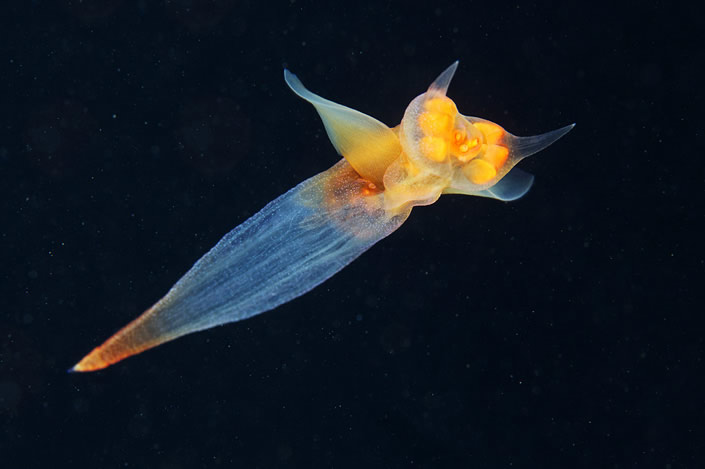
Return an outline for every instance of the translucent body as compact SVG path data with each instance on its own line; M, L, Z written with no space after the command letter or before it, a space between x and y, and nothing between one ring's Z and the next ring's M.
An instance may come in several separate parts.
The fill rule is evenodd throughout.
M380 199L345 161L341 161L331 169L307 180L271 202L260 211L226 235L177 282L164 297L141 316L121 330L77 364L74 371L87 371L103 368L126 357L189 333L244 319L276 307L307 292L336 273L378 241L391 233L403 223L409 212L389 217L381 208ZM367 197L361 197L361 191L369 191Z
M285 70L285 81L295 93L315 106L322 119L332 143L344 159L330 169L305 181L265 206L262 210L229 233L182 277L162 299L81 360L71 371L90 371L103 368L122 359L189 333L244 319L274 308L307 292L333 275L377 242L397 229L406 219L414 206L432 204L444 193L475 195L513 201L528 191L534 176L513 168L521 159L546 147L570 130L572 125L535 137L515 137L491 121L459 115L455 103L445 96L457 62L439 76L425 92L410 103L399 126L392 129L372 117L325 99L308 91L294 75Z

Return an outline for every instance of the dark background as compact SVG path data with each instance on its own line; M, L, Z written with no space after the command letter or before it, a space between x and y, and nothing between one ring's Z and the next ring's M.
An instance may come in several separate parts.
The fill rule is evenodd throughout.
M705 465L704 428L703 214L704 152L702 15L662 2L546 5L484 2L352 2L333 5L300 1L21 1L3 7L0 43L0 464L4 468L65 467L117 468L274 467L324 468L466 467L483 468L696 468ZM318 289L267 314L181 339L97 373L67 374L65 369L160 297L218 239L279 194L338 161L314 110L286 89L281 70L289 66L312 91L396 125L409 102L456 58L461 64L449 92L463 113L492 119L518 135L533 135L577 121L571 134L521 165L537 177L528 196L513 203L448 195L432 206L416 209L404 226Z

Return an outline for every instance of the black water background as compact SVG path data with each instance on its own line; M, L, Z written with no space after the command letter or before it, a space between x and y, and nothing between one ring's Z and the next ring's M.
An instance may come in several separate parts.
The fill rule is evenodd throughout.
M703 217L704 151L702 17L697 11L655 2L547 6L458 2L319 4L304 2L136 2L105 0L91 3L65 2L16 2L4 7L0 40L0 451L3 467L251 467L545 467L700 467L704 464ZM293 185L337 161L315 112L283 85L282 68L289 67L314 91L396 126L407 103L455 59L462 61L449 93L464 113L488 118L523 136L577 122L577 128L554 146L523 164L538 177L530 194L513 204L453 196L416 211L400 230L317 290L275 311L241 323L190 336L95 374L67 375L64 369L161 296L182 273L227 231Z

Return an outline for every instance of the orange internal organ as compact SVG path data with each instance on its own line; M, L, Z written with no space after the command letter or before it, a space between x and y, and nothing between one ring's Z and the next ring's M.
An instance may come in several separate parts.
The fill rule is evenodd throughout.
M504 133L504 129L497 125L490 122L477 122L473 124L484 136L487 144L495 144L503 137Z
M450 115L436 112L424 112L419 117L419 125L424 134L436 136L445 136L452 126L452 118Z
M484 152L482 159L490 163L497 169L501 168L507 160L509 152L508 148L500 145L482 145Z
M427 158L435 162L442 162L446 159L449 148L453 143L451 139L457 109L453 101L444 96L437 96L426 100L424 103L424 111L418 116L418 125L424 135L419 142L419 148L422 154Z
M453 116L457 113L457 109L454 103L451 99L444 96L436 96L425 101L424 106L427 111L437 113Z
M482 135L480 131L473 128L457 113L457 109L452 100L442 95L428 99L424 104L425 112L422 112L418 118L418 125L425 136L420 140L420 149L423 155L432 161L440 162L445 161L448 151L462 163L466 163L476 156L481 151Z
M497 172L494 166L490 163L480 158L476 158L463 167L463 172L467 179L474 184L480 185L488 182L496 176Z
M426 157L436 162L441 162L445 160L448 146L445 139L441 137L431 136L424 136L420 142L420 150Z
M463 173L472 183L480 185L488 182L496 176L498 171L505 163L509 154L509 149L501 145L487 144L477 145L482 148L482 153L463 167Z
M456 131L452 153L461 163L465 163L469 161L473 158L478 155L482 147L480 137L475 137L467 138L464 131Z

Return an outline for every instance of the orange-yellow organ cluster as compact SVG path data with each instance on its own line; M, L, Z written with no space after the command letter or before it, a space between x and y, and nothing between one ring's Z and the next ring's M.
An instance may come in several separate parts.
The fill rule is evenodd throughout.
M494 178L507 159L509 152L507 148L499 143L504 133L502 128L494 124L487 122L470 123L459 114L453 101L444 96L429 98L424 104L425 111L420 114L418 124L424 135L419 142L419 148L425 157L434 162L443 162L450 154L461 167L465 176L474 184L483 184Z

